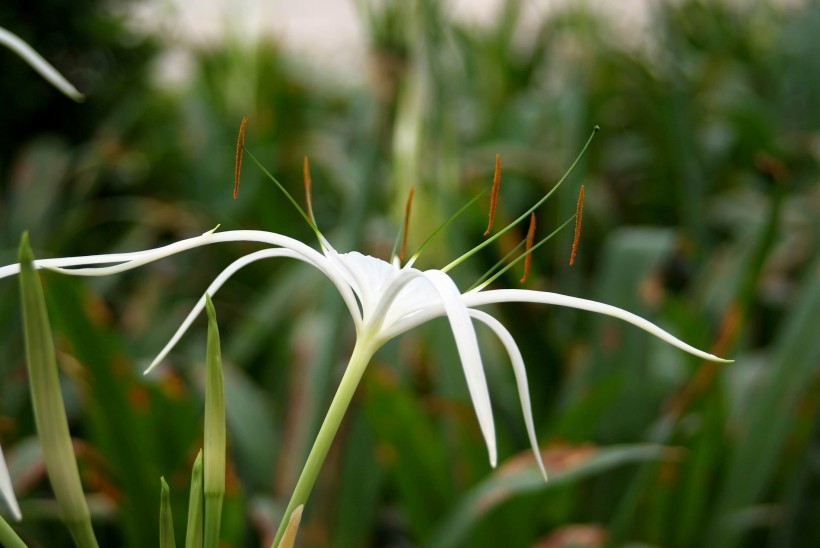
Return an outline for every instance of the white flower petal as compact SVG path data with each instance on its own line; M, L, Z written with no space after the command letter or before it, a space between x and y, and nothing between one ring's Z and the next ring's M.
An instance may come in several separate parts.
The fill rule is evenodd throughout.
M16 53L24 60L46 80L67 96L76 101L80 102L84 100L84 96L73 85L36 51L27 43L16 35L1 27L0 28L0 43L6 46Z
M518 347L509 331L495 318L485 312L477 310L469 310L471 316L487 325L498 337L504 346L510 358L516 382L525 424L529 440L536 460L543 477L547 481L547 473L544 466L534 427L526 370L523 358Z
M169 341L143 373L148 375L172 350L205 306L205 294L213 296L230 277L243 267L262 259L280 257L287 257L301 259L301 256L288 249L279 248L258 251L245 256L235 261L224 270L217 277L210 285Z
M10 476L8 470L2 451L2 447L0 447L0 494L13 515L15 519L19 521L22 517L13 489Z
M431 270L423 273L424 277L429 281L441 297L456 343L469 391L477 416L480 428L487 444L491 466L495 467L497 463L497 452L493 419L487 383L483 369L474 327L467 308L457 287L450 277L441 271Z
M529 302L562 306L595 312L621 319L638 327L674 346L698 357L711 361L726 363L733 361L721 358L700 350L684 342L670 334L651 322L637 315L617 307L595 301L562 295L555 293L516 289L502 289L480 292L470 292L464 295L464 300L469 307L506 302Z

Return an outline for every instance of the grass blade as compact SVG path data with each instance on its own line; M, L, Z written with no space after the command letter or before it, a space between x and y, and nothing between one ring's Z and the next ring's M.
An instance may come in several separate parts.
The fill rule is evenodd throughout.
M175 541L172 512L171 507L169 487L164 478L165 477L161 477L160 523L160 535L159 544L160 548L175 548Z
M23 233L19 249L20 275L20 287L29 381L36 425L49 478L63 518L76 544L80 547L97 547L73 449L61 391L52 335L40 279L33 266L34 257L29 244L28 233Z
M219 543L221 516L225 487L226 422L225 416L224 385L222 371L220 342L215 310L210 296L206 295L206 307L208 318L208 329L206 363L205 425L204 438L204 454L205 544L206 548L216 548Z
M193 465L189 499L188 515L186 537L186 548L201 548L203 544L203 457L202 450L200 450Z

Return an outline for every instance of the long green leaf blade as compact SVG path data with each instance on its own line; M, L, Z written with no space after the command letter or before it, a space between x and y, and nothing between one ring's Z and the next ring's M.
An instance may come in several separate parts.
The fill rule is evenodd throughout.
M49 478L63 518L76 544L81 548L98 546L94 535L73 449L61 391L52 335L40 279L34 268L34 259L27 232L22 235L19 249L20 275L20 287L29 382L36 425Z
M205 509L205 548L216 548L219 543L221 516L225 487L226 437L226 424L224 394L224 383L222 371L220 342L215 310L210 296L206 294L206 307L208 318L208 329L206 363L205 424L204 431L204 487Z
M186 537L186 548L201 548L203 544L203 457L202 450L200 450L193 465L189 498L188 515Z
M160 521L159 542L160 548L175 548L175 540L169 487L164 478L165 477L161 477Z

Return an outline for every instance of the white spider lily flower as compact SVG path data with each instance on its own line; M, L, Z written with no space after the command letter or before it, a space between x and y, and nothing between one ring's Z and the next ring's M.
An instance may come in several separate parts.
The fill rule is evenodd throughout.
M483 368L473 320L483 323L494 332L508 353L513 367L528 437L540 469L546 477L537 442L530 405L527 377L520 351L508 330L495 317L475 307L504 303L523 302L557 305L595 312L624 320L689 353L706 360L721 362L729 361L692 347L644 318L619 308L599 302L547 292L518 289L485 290L481 287L462 293L448 274L440 270L419 270L408 264L401 268L397 260L392 263L356 252L339 253L322 237L322 253L297 240L272 232L245 230L218 232L212 230L199 236L147 251L78 257L37 260L35 266L74 275L101 276L129 270L183 251L220 242L256 242L276 246L246 255L232 263L213 281L174 335L145 372L152 370L166 357L205 306L205 294L214 295L231 276L246 265L265 258L287 257L306 262L320 271L336 286L351 314L357 333L357 345L367 349L367 358L388 341L437 317L446 316L453 334L470 395L487 448L491 465L497 464L496 440L488 387ZM0 278L14 274L19 270L18 264L0 268ZM106 263L112 266L92 267Z
M206 295L213 296L232 275L245 266L261 259L287 257L307 263L321 272L336 286L351 315L356 331L356 341L350 360L328 410L284 514L289 516L306 502L361 377L375 352L388 341L432 319L446 315L450 325L480 429L493 467L497 464L495 429L488 390L473 320L483 323L493 331L508 353L515 377L527 433L536 460L545 481L548 477L541 458L532 417L526 373L522 356L511 334L496 318L476 307L511 302L526 302L557 305L595 312L624 320L687 352L706 360L721 362L728 361L688 345L647 320L619 308L594 301L547 292L527 290L483 290L518 259L526 258L557 231L533 245L534 212L555 192L578 161L592 139L592 134L568 171L553 188L524 214L478 246L443 268L423 271L412 267L416 258L429 241L476 200L478 196L432 233L412 258L403 266L397 256L390 262L356 252L338 254L321 234L313 221L310 199L310 178L306 158L304 168L307 212L301 208L287 191L250 153L246 151L263 172L278 186L309 224L319 239L321 251L292 238L273 232L246 230L219 232L215 229L198 236L154 249L136 252L37 260L34 266L79 276L101 276L129 270L187 250L216 243L245 241L273 246L241 257L223 270L210 285L169 342L147 369L147 374L166 357L205 306ZM462 293L446 272L527 218L532 218L524 253L474 289ZM487 232L491 230L500 178L500 161L497 156ZM235 190L238 186L244 126L244 119L238 139ZM405 215L400 257L404 254L412 194L412 188ZM0 267L0 278L18 273L19 265ZM273 546L277 546L284 533L287 519L282 519ZM583 199L581 195L575 217L579 223Z
M19 521L22 517L19 506L14 493L10 476L1 447L0 448L0 495L4 501L7 507L11 512L14 518Z

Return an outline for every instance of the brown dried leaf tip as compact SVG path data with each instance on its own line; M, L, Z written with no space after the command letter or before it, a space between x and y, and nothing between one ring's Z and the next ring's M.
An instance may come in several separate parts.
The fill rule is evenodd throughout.
M312 208L312 181L310 172L308 156L305 154L303 161L303 177L305 193L306 211L309 221L313 222L314 220Z
M411 186L406 204L405 210L403 230L401 248L400 246L399 259L404 262L409 230L409 223L414 193L414 187Z
M486 236L489 234L493 224L496 212L497 202L501 179L501 162L500 155L496 154L493 182L491 192L490 207L488 225L483 235Z
M574 237L571 251L571 255L569 265L572 266L574 262L580 237L581 226L582 222L584 198L584 186L581 185L576 210Z
M526 240L524 266L524 273L519 283L524 283L527 279L531 264L532 255L531 250L533 246L536 224L536 219L534 211L530 216L530 222Z
M241 121L237 141L235 159L235 182L233 194L234 199L236 200L240 183L240 177L243 154L245 135L245 130L248 119L247 116L243 116Z

